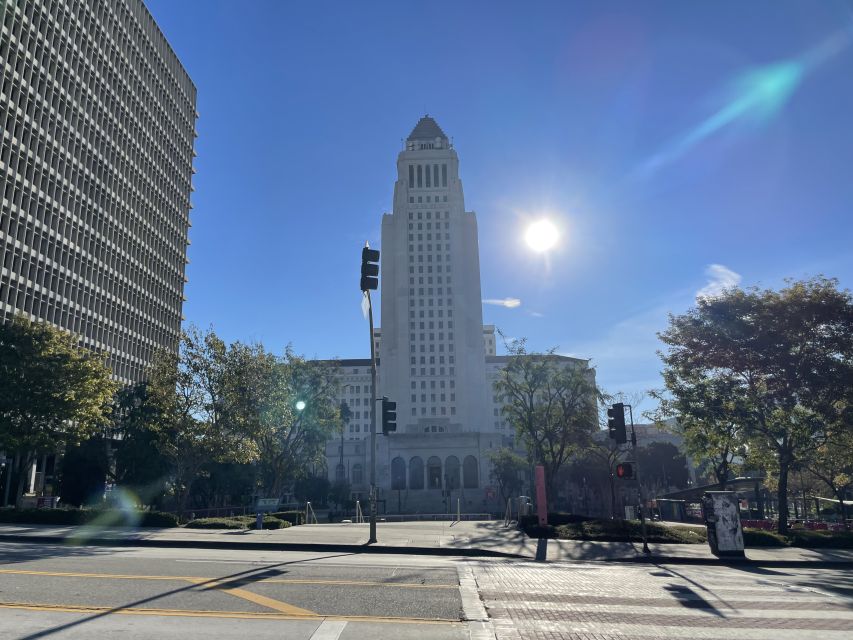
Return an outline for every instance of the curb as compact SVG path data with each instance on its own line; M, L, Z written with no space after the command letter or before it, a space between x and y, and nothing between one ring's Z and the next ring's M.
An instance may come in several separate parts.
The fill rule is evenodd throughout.
M360 554L417 555L452 557L489 558L501 558L511 560L536 561L533 556L480 548L419 547L341 544L219 541L209 540L167 540L123 538L100 538L76 539L72 536L0 534L0 542L47 544L78 546L138 547L151 548L197 548L202 549L325 552ZM697 565L745 567L853 569L853 560L802 560L734 558L712 558L673 556L637 556L630 557L612 557L547 559L547 563L575 563L582 562L651 565Z
M307 543L252 542L200 540L165 540L122 538L98 538L76 539L72 536L28 535L0 534L0 542L47 544L78 546L142 547L151 548L187 548L280 551L290 551L386 554L479 557L488 557L512 559L531 559L524 555L487 549L465 548L398 546Z
M579 558L555 560L552 562L593 562L650 565L693 565L747 567L789 568L817 568L840 569L853 569L853 560L796 560L774 559L761 560L748 558L711 558L668 556L640 556L636 557L602 558L593 558L585 559Z

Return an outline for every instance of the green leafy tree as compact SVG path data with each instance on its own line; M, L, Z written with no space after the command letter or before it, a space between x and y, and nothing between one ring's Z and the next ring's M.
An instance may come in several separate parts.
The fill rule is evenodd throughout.
M148 384L144 382L121 389L117 394L112 429L114 440L114 450L113 481L127 493L135 495L140 505L151 505L162 508L162 500L170 478L170 464L159 446L160 437L158 429L163 417L157 404L150 397Z
M331 484L327 478L322 476L309 476L302 477L295 482L294 487L294 495L299 502L309 501L316 506L326 506L331 489Z
M491 463L490 478L493 483L497 484L499 492L504 503L511 497L519 494L522 488L523 482L522 475L528 467L527 460L509 447L502 447L488 452L488 457Z
M688 471L686 458L675 445L667 442L652 442L637 449L637 459L641 474L643 485L659 492L666 492L672 488L683 489L687 487Z
M239 377L225 343L211 330L204 332L192 327L181 335L178 353L161 353L150 371L147 390L148 402L152 404L151 415L157 418L150 426L157 433L157 446L169 465L172 488L179 513L183 515L188 504L193 483L203 474L207 463L249 462L257 458L257 450L243 422L234 418L236 413L230 400L235 378Z
M352 497L351 486L346 480L338 480L332 484L329 493L329 501L339 509L348 510L352 508L354 504Z
M829 430L826 440L816 450L811 458L805 462L804 466L810 473L831 491L834 497L838 501L841 518L843 522L847 523L847 508L844 501L848 498L848 493L853 491L853 426L849 421L845 420Z
M257 449L261 485L266 496L281 498L296 481L309 475L311 469L325 464L325 444L339 428L341 421L340 407L336 401L338 383L335 368L325 363L307 361L288 349L284 357L268 368L268 375L264 378L262 400L256 407L256 412L251 418L253 426L253 441Z
M850 398L853 391L853 302L849 291L838 289L836 280L819 277L806 281L790 282L781 291L732 288L715 297L700 297L695 308L680 316L670 316L669 328L659 335L668 348L662 355L666 373L686 381L692 376L727 379L732 385L730 401L743 404L743 429L750 459L758 462L773 479L779 505L779 532L786 533L788 526L788 481L791 470L799 467L826 442L829 427L841 419L839 399Z
M599 480L603 478L609 491L610 499L610 508L611 518L615 518L617 514L616 467L623 457L623 451L615 441L609 437L604 440L596 438L591 440L583 455L583 459L588 461L590 467L594 466L598 469L591 475Z
M671 367L663 372L666 390L650 392L660 402L659 407L653 416L657 423L683 437L687 452L696 463L710 468L716 480L724 491L737 461L745 459L747 435L744 428L749 419L749 400L739 380L732 376L716 371L707 376L700 370ZM675 422L667 423L666 418L675 418Z
M553 349L545 353L527 353L523 339L507 345L510 358L495 384L495 390L504 402L502 411L527 449L530 460L544 467L548 504L553 504L557 475L564 464L580 451L588 446L592 434L597 428L597 407L599 395L594 379L594 370L584 361L556 355Z
M74 336L45 323L33 323L17 317L13 322L0 326L0 450L20 453L22 463L19 467L16 497L23 494L26 474L19 472L29 468L39 453L53 453L85 440L107 424L111 411L111 402L117 387L101 356L77 346Z
M251 463L217 462L208 462L204 466L200 477L196 479L190 500L192 509L218 508L232 506L247 506L251 504L256 487L256 472L255 465Z
M80 443L67 446L61 461L59 495L62 503L66 505L81 506L85 504L99 504L103 499L105 488L105 483L109 473L108 440L99 434Z

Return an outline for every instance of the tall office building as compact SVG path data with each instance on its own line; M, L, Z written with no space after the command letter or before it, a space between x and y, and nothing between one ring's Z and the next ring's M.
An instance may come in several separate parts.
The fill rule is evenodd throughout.
M501 413L502 402L493 389L509 357L496 355L495 326L483 325L476 215L465 208L458 158L450 140L431 116L420 118L398 156L392 213L383 215L381 247L381 329L373 336L379 352L379 396L386 396L397 402L398 428L391 436L378 438L377 469L380 509L386 512L440 513L460 507L468 513L499 511L497 491L490 478L489 451L512 444L515 436ZM342 400L349 405L353 415L342 436L329 442L327 450L328 479L349 481L355 494L366 498L369 477L370 365L369 359L338 361ZM566 366L589 368L586 359L562 358Z
M0 3L0 129L3 135L0 156L0 321L8 321L15 315L50 322L79 336L81 344L105 355L116 377L123 382L138 381L157 349L176 349L181 323L188 234L197 89L141 0L6 0Z

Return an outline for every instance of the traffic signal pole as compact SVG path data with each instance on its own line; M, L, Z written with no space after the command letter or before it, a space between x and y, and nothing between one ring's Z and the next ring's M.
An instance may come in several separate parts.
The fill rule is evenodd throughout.
M371 424L370 443L370 503L369 536L368 544L375 544L377 540L376 530L377 512L376 477L376 413L377 391L377 375L374 332L374 326L370 290L365 292L367 296L370 335L371 355L371 411L370 420Z
M379 265L380 251L370 249L369 244L366 243L362 251L360 289L366 297L369 322L371 362L371 399L370 420L371 424L370 441L370 491L369 500L370 504L369 535L368 544L373 544L377 542L376 530L377 508L376 469L376 421L377 379L373 313L370 291L378 288Z
M639 469L639 464L637 452L637 442L633 419L632 406L628 405L631 427L631 437L632 447L634 454L634 472L638 487L638 494L640 502L640 510L641 530L643 541L643 548L642 550L644 554L651 554L650 550L648 546L645 513L645 502Z

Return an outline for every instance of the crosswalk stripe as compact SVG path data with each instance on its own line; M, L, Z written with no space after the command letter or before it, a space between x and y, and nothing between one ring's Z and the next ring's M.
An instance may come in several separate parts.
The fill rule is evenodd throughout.
M709 625L705 627L640 627L633 625L606 623L587 624L575 623L556 623L539 620L520 621L516 620L510 625L504 625L497 620L493 623L499 639L505 637L515 637L506 632L512 629L530 631L536 631L539 636L581 634L583 638L594 637L599 640L643 640L721 640L766 640L771 637L775 640L803 640L804 631L809 629L773 629L757 628L723 629ZM821 640L850 640L850 630L821 630L820 634Z
M515 601L517 602L500 602L495 604L496 609L555 612L563 612L580 615L589 614L593 615L606 614L621 616L659 616L671 619L682 617L690 619L704 618L718 620L750 618L778 620L782 615L786 620L801 619L824 620L848 620L853 631L853 610L841 607L828 610L787 608L782 614L779 609L770 610L747 608L729 608L721 603L712 603L715 607L701 608L693 607L680 609L668 606L664 607L596 604L588 603L573 605L569 608L565 602ZM487 609L493 604L486 600Z

